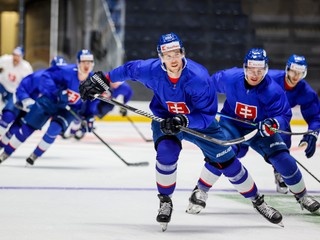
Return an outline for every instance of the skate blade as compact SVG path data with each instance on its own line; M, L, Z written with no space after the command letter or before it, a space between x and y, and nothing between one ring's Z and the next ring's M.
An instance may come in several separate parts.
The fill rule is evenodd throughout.
M28 168L33 167L33 165L27 162L26 163L25 167Z
M160 223L160 224L162 231L163 232L167 230L168 223Z
M283 225L282 221L277 224L277 225L284 228L284 223Z
M314 215L320 216L320 209L317 210L311 213Z
M191 214L199 214L203 208L203 207L199 205L195 205L191 203L189 203L189 205L187 209L186 208L186 213Z

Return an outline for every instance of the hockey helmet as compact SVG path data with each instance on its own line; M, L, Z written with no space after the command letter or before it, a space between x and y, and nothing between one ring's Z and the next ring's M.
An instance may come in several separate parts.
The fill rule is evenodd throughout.
M180 39L175 33L171 32L172 33L165 34L161 36L158 42L157 49L158 54L162 55L165 51L166 52L173 50L180 49L182 53L184 53L184 49L182 41Z
M268 58L265 50L263 49L257 48L253 48L249 50L244 59L244 67L250 67L267 68L268 66Z
M92 52L86 49L83 49L81 50L77 53L77 60L78 62L85 61L92 61L92 62L94 61L94 57L92 53L90 53Z
M55 56L57 57L54 57L51 61L50 65L53 66L63 66L67 65L67 62L64 57L60 56Z
M302 78L305 78L307 74L307 64L306 60L304 56L299 56L294 54L288 59L286 67L286 71L290 70L294 70L303 73Z

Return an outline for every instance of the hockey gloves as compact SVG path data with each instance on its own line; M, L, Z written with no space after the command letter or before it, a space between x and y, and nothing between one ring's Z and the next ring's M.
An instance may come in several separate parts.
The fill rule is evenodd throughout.
M105 92L106 92L108 96L111 96L110 84L108 80L103 72L99 71L100 72L95 72L92 76L87 78L85 81L80 84L79 89L80 94L83 101L88 100L88 99L92 101L96 98L96 95L99 95Z
M316 144L319 132L314 132L309 134L305 134L299 144L299 147L305 146L306 145L305 153L307 158L311 158L314 154L316 149Z
M161 130L164 134L170 135L174 135L179 133L180 131L180 126L187 127L188 125L188 120L186 116L185 115L181 115L179 114L174 117L170 118L167 118L160 122L160 126Z
M280 126L277 120L273 118L268 118L263 121L260 121L258 126L259 132L262 137L267 137L273 135L280 127Z

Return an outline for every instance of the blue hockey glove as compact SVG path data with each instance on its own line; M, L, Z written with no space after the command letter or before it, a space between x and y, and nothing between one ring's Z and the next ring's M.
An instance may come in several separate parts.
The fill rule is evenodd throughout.
M270 129L271 128L278 130L280 127L280 126L277 120L273 118L268 118L263 121L260 121L258 126L259 132L262 137L267 137L272 135L276 133L277 132Z
M100 72L96 72L90 77L89 77L84 81L80 84L79 89L80 94L83 101L90 99L91 101L95 99L95 95L97 94L99 95L105 92L109 96L111 96L110 84L108 80L103 72L99 71Z
M65 108L68 104L68 95L67 90L63 90L59 91L59 92L57 96L57 107L60 108Z
M174 117L170 118L167 118L160 122L160 126L161 130L164 134L170 135L174 135L179 133L180 131L179 126L182 126L187 127L188 125L188 119L185 115L181 115L179 114Z
M305 134L299 144L299 147L307 146L305 150L305 153L307 158L311 158L314 154L316 149L316 144L319 132L312 132L314 133L306 134Z
M122 109L121 107L119 113L122 114L120 115L124 117L127 116L127 109L123 108Z
M92 131L94 127L94 121L95 121L94 117L88 117L90 118L86 118L83 122L82 120L82 127L84 131L85 129L85 132L92 132Z

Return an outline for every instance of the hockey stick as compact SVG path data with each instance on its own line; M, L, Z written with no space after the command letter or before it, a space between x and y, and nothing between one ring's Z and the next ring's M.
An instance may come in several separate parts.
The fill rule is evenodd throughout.
M130 163L124 160L116 151L111 148L109 144L102 139L93 129L92 132L104 145L106 145L118 158L128 166L148 166L149 164L149 162L142 162Z
M254 136L255 136L258 130L259 129L256 129L244 136L236 139L228 140L222 140L214 138L211 137L204 134L183 126L179 126L180 130L187 133L191 134L195 136L211 142L217 144L225 146L230 146L232 145L241 143L246 141L250 139ZM155 121L160 122L165 120L161 118L153 115L144 111L140 110L128 105L119 102L111 98L111 99L102 96L98 94L94 97L100 100L114 105L119 106L126 109L151 119Z
M270 128L271 130L275 132L281 133L287 135L303 135L312 133L320 130L320 129L312 130L304 132L292 132L284 131L279 129L275 129L271 127ZM219 112L217 112L217 115L220 115L222 117L233 120L239 122L247 124L255 127L258 128L258 124L257 123L253 123L246 120L235 118L228 116Z
M142 139L147 142L151 142L154 140L152 139L147 139L142 133L133 121L129 116L126 116L127 119L132 125L138 133L142 138Z
M123 162L128 166L147 166L150 164L147 162L142 162L130 163L123 159L110 145L106 142L93 130L92 129L92 133L106 146ZM82 120L77 113L75 113L67 104L66 109L66 110L70 112L78 121L82 122Z
M320 180L316 177L304 166L297 160L296 161L299 166L300 166L311 176L318 182L320 183Z

